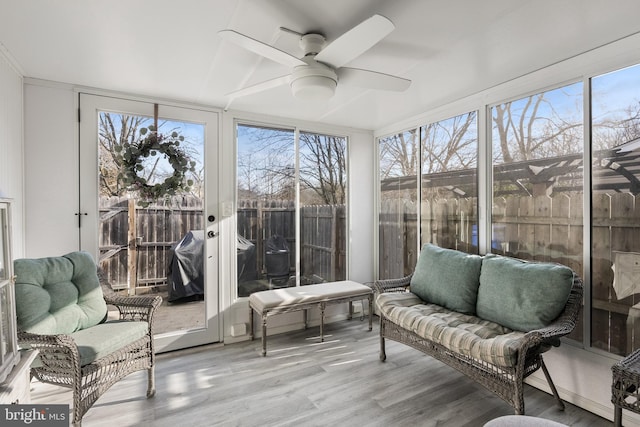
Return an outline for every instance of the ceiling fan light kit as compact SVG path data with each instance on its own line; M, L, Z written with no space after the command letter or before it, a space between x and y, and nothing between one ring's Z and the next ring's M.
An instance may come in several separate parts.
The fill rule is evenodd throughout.
M325 36L317 33L302 34L280 27L283 30L300 36L300 45L304 52L304 58L298 58L274 47L232 30L219 31L221 36L243 48L251 51L271 60L292 68L290 75L269 80L233 92L227 95L232 99L257 93L288 82L295 97L300 99L320 101L329 99L334 95L339 82L369 89L378 89L394 91L404 91L410 86L410 80L395 76L374 71L353 69L343 66L369 49L389 34L395 27L390 20L380 15L374 15L351 29L326 46Z
M316 101L328 100L334 95L338 81L335 71L329 67L317 62L311 57L306 57L302 59L309 65L295 67L291 75L290 85L293 95L297 98L305 100Z
M320 76L308 76L292 80L291 84L291 88L294 96L300 99L312 101L318 101L327 100L333 97L337 85L336 81L328 77Z

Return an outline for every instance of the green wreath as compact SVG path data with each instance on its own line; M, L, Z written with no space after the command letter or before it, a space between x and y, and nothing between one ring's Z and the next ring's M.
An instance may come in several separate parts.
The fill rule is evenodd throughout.
M189 192L193 183L193 179L186 179L187 172L195 172L196 162L191 159L179 145L185 138L174 131L169 137L156 133L154 125L140 130L140 135L149 135L140 141L122 144L120 148L123 171L119 174L119 178L128 191L135 192L139 197L139 203L144 207L148 206L150 202L164 198L167 199L177 194ZM145 158L163 154L173 169L173 174L164 179L164 181L152 185L147 182L147 178L139 175L145 168L143 163Z

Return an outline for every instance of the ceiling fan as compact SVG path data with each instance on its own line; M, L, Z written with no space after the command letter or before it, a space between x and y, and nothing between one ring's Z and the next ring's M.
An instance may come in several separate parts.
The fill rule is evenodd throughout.
M293 94L296 98L315 100L325 100L333 97L338 83L367 88L394 91L404 91L410 86L411 80L374 71L345 67L342 67L372 47L394 30L395 26L389 19L380 15L374 15L346 32L328 45L323 34L313 33L303 34L281 27L281 30L300 36L300 45L304 52L304 56L299 58L272 46L232 30L223 30L219 33L223 38L259 55L292 68L291 73L232 92L227 95L232 99L256 93L282 85L289 84Z

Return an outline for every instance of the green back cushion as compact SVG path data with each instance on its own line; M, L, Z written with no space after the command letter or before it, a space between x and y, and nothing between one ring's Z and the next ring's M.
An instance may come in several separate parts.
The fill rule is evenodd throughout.
M526 332L547 326L560 315L567 301L573 282L574 272L568 267L550 263L532 263L513 258L489 254L484 257L480 277L480 284L476 311L479 317L498 323L511 329Z
M63 256L35 259L18 259L13 262L16 278L15 294L18 327L23 331L40 334L69 334L96 325L105 319L107 308L98 279L96 266L90 254L83 252L74 252Z
M411 291L423 300L461 313L474 314L476 309L476 303L482 259L480 256L449 249L445 249L431 244L426 244L421 251L410 285Z

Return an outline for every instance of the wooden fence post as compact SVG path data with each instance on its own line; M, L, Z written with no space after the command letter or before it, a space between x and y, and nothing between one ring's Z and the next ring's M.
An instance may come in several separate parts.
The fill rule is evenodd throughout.
M137 238L136 233L137 225L136 216L135 199L131 198L128 201L128 248L127 252L128 266L128 295L135 295L137 284Z

